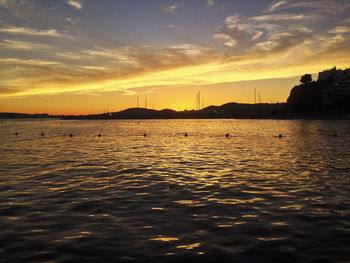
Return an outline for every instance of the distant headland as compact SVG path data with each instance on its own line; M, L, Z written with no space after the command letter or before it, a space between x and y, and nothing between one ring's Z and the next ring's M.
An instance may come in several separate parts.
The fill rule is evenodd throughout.
M169 109L158 110L142 108L130 108L119 112L107 113L95 115L65 116L62 116L62 119L194 119L217 118L262 118L270 116L278 116L284 107L285 103L275 104L250 104L229 103L219 106L211 106L198 110L193 110L177 111Z
M350 119L350 69L343 70L335 68L319 72L317 81L312 80L311 74L306 74L302 76L300 80L301 84L292 88L286 103L276 103L272 104L266 103L246 104L230 102L220 106L211 106L198 110L193 110L177 111L169 109L158 110L142 108L131 108L117 112L113 112L100 114L82 115L60 115L38 114L4 113L0 113L0 118L50 118L73 119L175 119L194 119L217 118L269 118L284 119L303 118Z

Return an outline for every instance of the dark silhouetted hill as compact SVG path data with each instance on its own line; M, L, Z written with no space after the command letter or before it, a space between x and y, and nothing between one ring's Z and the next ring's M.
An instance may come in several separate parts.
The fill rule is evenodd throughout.
M169 109L158 110L141 108L131 108L118 112L95 115L65 116L62 116L63 119L171 119L202 118L268 118L281 116L285 105L284 103L270 104L250 104L228 103L221 106L210 106L200 110L194 110L176 111Z
M0 118L59 118L60 116L45 114L47 113L39 114L33 114L15 113L0 113Z

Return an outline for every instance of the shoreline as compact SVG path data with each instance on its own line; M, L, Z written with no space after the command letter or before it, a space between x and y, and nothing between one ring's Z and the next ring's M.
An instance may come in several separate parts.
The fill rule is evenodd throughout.
M131 118L89 118L77 116L72 117L47 117L43 118L33 117L0 117L0 120L10 120L14 119L21 120L31 119L32 120L36 119L49 120L94 120L98 121L107 120L209 120L220 119L253 120L350 120L350 116L346 117L347 116L296 116L264 117L200 117L196 117L180 118L182 117L174 118L143 118L139 117Z
M191 110L177 111L170 109L165 109L159 110L143 108L130 108L116 112L109 112L100 114L74 115L52 115L45 113L28 114L22 113L0 113L0 119L51 119L74 120L92 120L127 119L131 120L154 119L154 120L161 119L268 119L291 120L298 119L321 120L350 120L350 112L344 111L328 111L324 109L317 109L301 111L295 111L288 103L262 104L243 104L231 102L218 106L213 105L199 110Z

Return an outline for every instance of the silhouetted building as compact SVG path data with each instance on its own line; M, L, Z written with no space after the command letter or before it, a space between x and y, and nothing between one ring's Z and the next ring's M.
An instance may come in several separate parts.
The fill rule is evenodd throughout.
M293 88L287 101L289 107L293 112L302 113L314 113L321 114L326 111L327 112L337 111L338 112L350 112L350 69L342 70L335 67L333 68L319 73L318 80L302 84Z
M335 66L333 69L327 70L319 73L318 81L326 83L324 86L322 94L323 105L326 109L337 110L347 110L350 108L349 103L350 105L350 69L342 70L338 69L337 70Z
M319 72L318 79L318 81L340 81L346 79L350 79L350 69L342 70L335 67L329 70L324 70L323 72Z

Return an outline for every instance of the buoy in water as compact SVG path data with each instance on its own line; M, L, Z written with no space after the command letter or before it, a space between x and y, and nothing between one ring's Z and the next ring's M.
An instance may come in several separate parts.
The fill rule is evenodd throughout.
M189 135L186 133L183 135L186 137Z
M226 136L227 139L229 136L230 136L228 132L225 136Z
M281 134L280 133L278 137L281 138L284 136Z
M145 137L148 135L145 133L142 135Z
M15 132L15 135L18 136L18 132Z
M99 134L98 133L98 137L101 137L103 135Z
M45 135L43 131L41 134L41 136L44 136Z
M73 134L70 133L69 136L72 137L73 137Z

